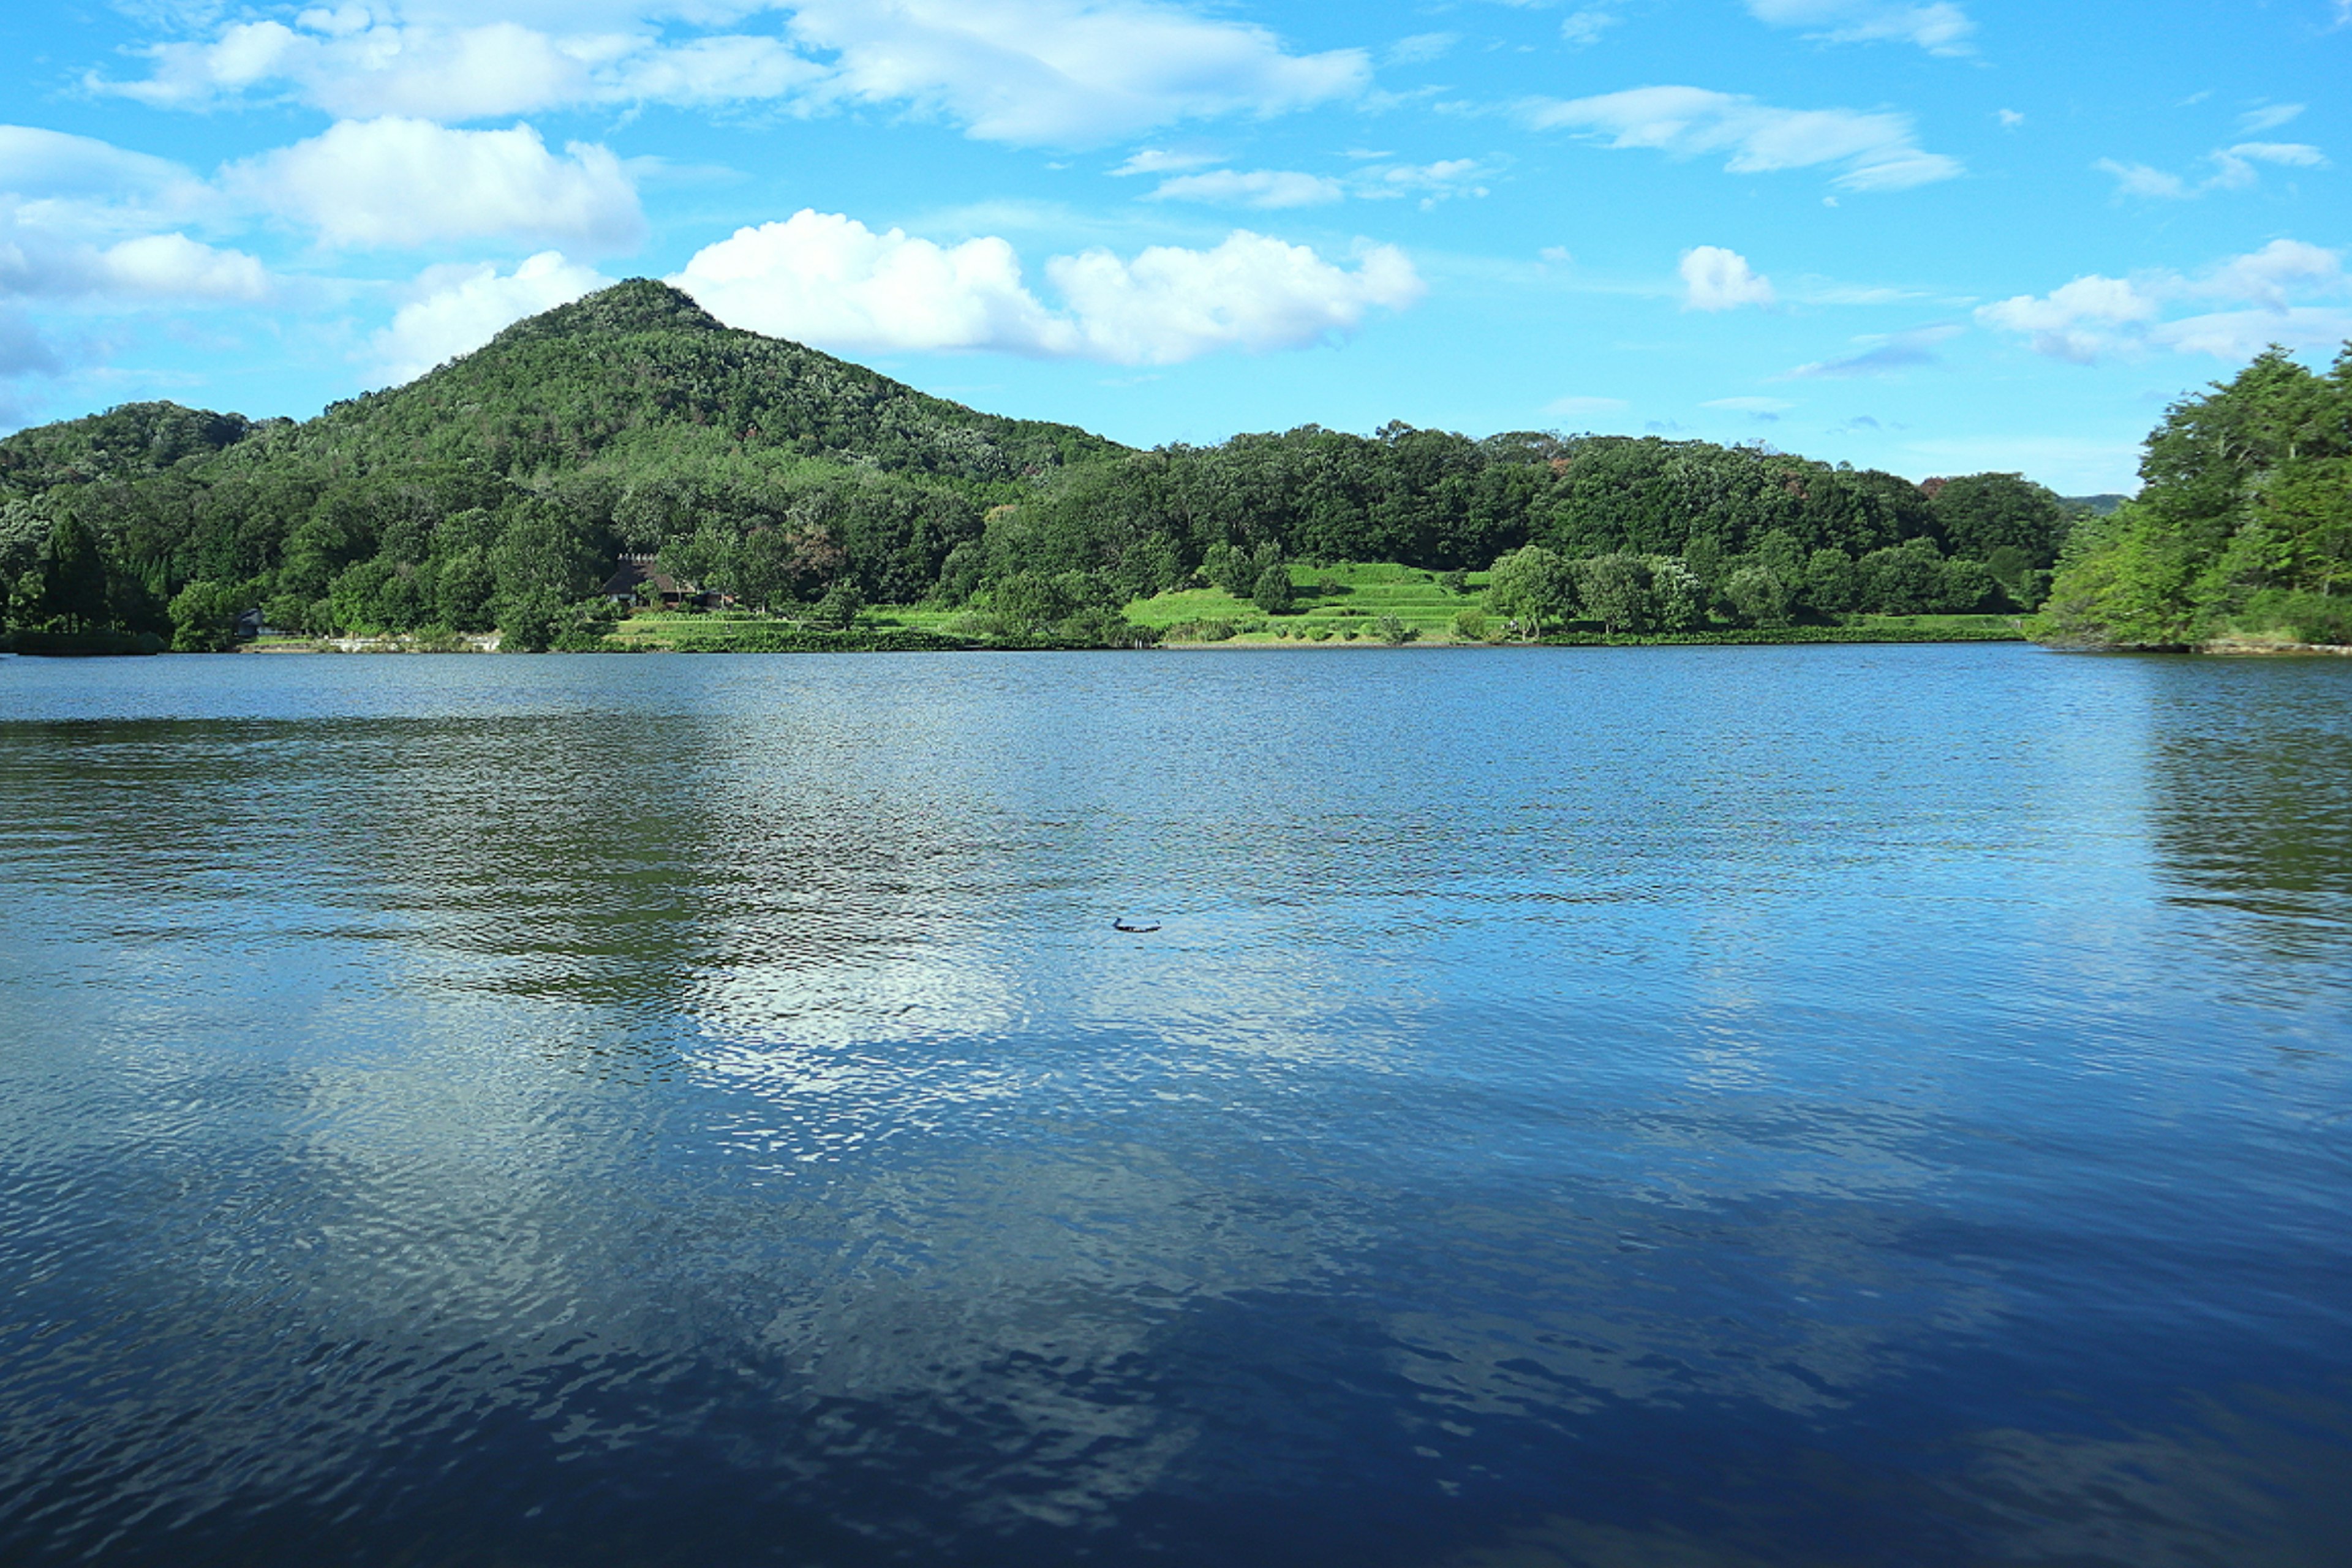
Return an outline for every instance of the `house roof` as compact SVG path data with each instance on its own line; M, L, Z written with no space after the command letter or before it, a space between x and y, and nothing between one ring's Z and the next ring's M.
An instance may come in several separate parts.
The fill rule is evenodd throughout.
M602 590L604 595L628 595L646 591L665 596L689 595L693 591L657 569L653 555L627 555L620 558L619 564Z

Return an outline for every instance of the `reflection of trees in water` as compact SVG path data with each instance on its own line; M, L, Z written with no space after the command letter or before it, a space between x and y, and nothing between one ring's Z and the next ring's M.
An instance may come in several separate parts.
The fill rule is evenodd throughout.
M2293 957L2340 949L2352 907L2352 668L2295 661L2257 668L2168 669L2173 700L2156 703L2150 801L2153 843L2160 874L2182 888L2180 901L2215 904L2266 918L2259 940Z

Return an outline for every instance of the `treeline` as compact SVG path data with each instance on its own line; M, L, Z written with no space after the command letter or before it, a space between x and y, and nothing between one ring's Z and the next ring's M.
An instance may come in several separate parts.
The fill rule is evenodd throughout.
M2081 510L2012 474L1918 484L1754 447L1526 432L1481 439L1395 425L1365 437L1314 427L1137 453L1072 427L984 416L797 345L725 329L676 290L639 280L534 318L409 385L339 405L302 425L141 403L0 440L0 611L11 629L157 631L189 650L226 647L243 612L296 634L502 631L520 648L594 640L597 590L624 553L653 553L671 575L817 626L844 624L861 603L963 607L974 633L1019 642L1126 640L1120 608L1136 598L1207 579L1246 597L1286 596L1293 562L1392 561L1437 572L1479 570L1532 546L1575 566L1573 590L1577 607L1616 593L1623 626L1670 625L1694 602L1702 622L1761 626L1847 612L2032 607Z
M1626 437L1515 433L1484 439L1392 424L1370 438L1310 426L1283 434L1242 436L1215 447L1171 447L1061 470L1024 500L991 510L980 539L955 546L944 562L938 598L993 607L1054 594L1084 605L1118 605L1201 579L1261 603L1286 595L1287 562L1391 561L1437 572L1483 569L1529 546L1564 563L1605 561L1610 582L1632 573L1663 606L1690 599L1701 618L1757 626L1862 610L1897 614L2034 607L2047 589L2050 569L2082 510L2014 474L1986 474L1917 485L1894 475L1827 465L1763 448ZM1634 613L1627 630L1681 612Z
M2183 647L2232 636L2288 638L2313 644L2352 644L2352 343L2347 343L2326 374L2313 374L2274 346L2230 380L2175 404L2147 439L2140 467L2144 486L2137 499L2074 531L2046 606L2028 629L2037 639L2064 646Z

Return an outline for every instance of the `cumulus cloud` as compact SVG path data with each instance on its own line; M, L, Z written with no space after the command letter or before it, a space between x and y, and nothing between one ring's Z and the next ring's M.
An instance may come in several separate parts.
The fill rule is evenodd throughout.
M2300 143L2247 142L2215 150L2199 160L2212 171L2198 181L2147 165L2103 158L2093 166L2116 180L2116 195L2162 200L2189 200L2218 190L2245 189L2260 183L2259 164L2294 168L2325 168L2330 164L2319 147Z
M257 258L240 251L215 247L177 232L142 236L107 245L61 230L53 223L26 224L19 206L0 198L0 295L73 301L94 306L258 302L273 293L273 280Z
M1651 148L1678 158L1727 152L1727 170L1742 174L1829 166L1838 169L1831 183L1845 189L1865 191L1903 189L1958 176L1964 168L1956 159L1919 149L1907 115L1836 109L1801 111L1762 104L1750 98L1690 87L1660 85L1572 100L1537 100L1523 106L1523 117L1533 128L1573 130L1613 148Z
M2244 359L2274 341L2292 348L2323 348L2352 335L2352 310L2312 302L2352 293L2341 252L2283 238L2253 252L2230 258L2193 276L2156 268L2125 279L2093 274L2077 279L2042 296L2021 296L1979 307L1975 315L1983 325L2025 336L2035 352L2080 364L2112 357L2134 357L2156 350L2208 354L2226 360Z
M1962 55L1971 52L1968 41L1976 25L1958 5L1948 3L1907 4L1891 0L1746 0L1749 13L1769 25L1812 29L1809 36L1832 42L1906 42L1937 55Z
M1885 377L1939 362L1935 346L1959 333L1960 327L1940 324L1890 335L1872 335L1854 340L1859 346L1852 353L1828 360L1802 364L1785 374L1784 379L1851 379Z
M1747 258L1736 252L1721 247L1698 246L1683 253L1678 268L1685 289L1684 309L1713 312L1750 305L1768 306L1775 302L1775 293L1769 279L1752 271Z
M749 227L697 253L671 280L730 325L851 352L868 351L988 349L1038 354L1067 352L1073 342L1068 323L1056 319L1027 290L1019 258L1008 241L990 236L947 247L893 228L880 234L845 216L803 209L786 221Z
M834 53L835 62L826 92L863 101L908 104L961 124L976 138L1024 144L1091 145L1185 120L1235 114L1270 116L1352 95L1370 83L1370 57L1360 48L1294 56L1265 28L1139 0L801 0L789 26L805 46Z
M478 348L508 324L574 300L613 281L588 266L570 261L559 252L546 251L530 257L506 274L488 263L435 267L420 275L390 325L373 336L369 353L391 383L409 381L447 360Z
M549 151L535 130L521 125L504 131L457 131L416 119L388 118L338 123L318 137L229 166L223 173L224 186L255 206L315 228L325 244L346 247L381 247L492 237L555 243L593 253L627 249L642 240L646 227L634 189L611 151L598 145L572 142L561 157Z
M2096 361L2116 327L2154 320L2158 311L2158 302L2142 294L2127 280L2092 275L2077 279L2043 297L2021 296L1987 305L1976 312L1980 322L2006 331L2029 335L2035 352L2081 364Z
M232 302L257 302L269 297L273 285L268 270L257 258L238 250L216 248L175 232L126 240L106 249L96 258L95 277L106 290L117 295L157 300Z
M1150 199L1187 201L1270 209L1324 204L1342 200L1346 192L1336 179L1297 172L1215 170L1211 172L1181 175L1165 180L1150 195Z
M1102 249L1049 260L1045 272L1070 305L1089 353L1119 363L1171 363L1225 347L1256 352L1305 346L1355 331L1372 308L1403 309L1419 300L1425 289L1404 254L1391 245L1366 247L1352 271L1324 260L1309 248L1238 229L1212 250L1154 246L1128 262Z
M746 229L698 253L672 280L730 324L850 352L973 350L1139 363L1172 363L1227 347L1259 352L1303 346L1355 330L1374 308L1401 309L1419 299L1423 285L1402 253L1388 246L1367 248L1352 269L1326 261L1311 250L1238 229L1211 250L1153 247L1129 259L1102 249L1049 259L1044 272L1063 303L1052 309L1029 289L1014 248L1001 237L984 237L949 246L893 229L878 233L846 216L803 210L785 221Z

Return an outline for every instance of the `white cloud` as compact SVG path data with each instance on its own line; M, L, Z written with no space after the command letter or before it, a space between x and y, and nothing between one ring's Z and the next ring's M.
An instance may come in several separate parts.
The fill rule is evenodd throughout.
M125 150L99 140L26 126L0 125L0 189L24 196L86 195L98 193L150 195L194 182L187 169L168 160Z
M1938 363L1934 348L1961 331L1960 327L1940 324L1897 334L1867 336L1854 340L1859 346L1852 353L1831 360L1802 364L1785 374L1783 379L1858 379L1896 375L1905 371Z
M120 83L92 80L92 86L159 107L201 107L259 91L289 97L347 119L397 114L446 120L502 116L572 104L648 101L682 104L774 98L818 80L825 72L772 37L703 37L673 47L644 33L549 33L505 20L459 26L382 21L348 26L348 16L311 10L290 27L275 20L227 25L212 42L166 44L151 49L152 73L142 80Z
M1544 405L1543 413L1568 417L1595 416L1622 411L1628 406L1626 400L1614 397L1589 395L1569 395L1555 399Z
M2283 103L2259 107L2241 115L2239 127L2242 133L2251 135L2276 128L2291 121L2304 113L2306 106L2300 103Z
M547 251L530 257L503 276L489 263L430 268L416 279L410 300L400 308L390 325L372 337L369 351L391 383L409 381L449 359L479 347L511 322L577 299L613 281L589 267L567 260L560 252Z
M258 302L272 293L272 280L258 258L240 251L216 248L177 232L140 237L118 243L97 256L94 275L98 287L109 295L145 300L192 302Z
M2159 305L2124 279L2092 275L2079 278L2042 298L2021 296L1979 307L1976 317L1986 325L2030 336L2036 353L2080 363L2094 363L2110 343L2115 328L2154 320Z
M1952 56L1971 53L1968 41L1975 24L1958 5L1936 0L1927 4L1905 4L1898 0L1746 0L1750 14L1769 25L1814 29L1809 36L1834 42L1906 41L1935 54Z
M2124 163L2109 159L2101 159L2093 167L2112 176L2117 181L2117 195L2154 199L2180 199L2195 194L2180 176L2143 164Z
M2290 304L2290 293L2330 292L2345 280L2343 258L2339 253L2300 241L2281 238L2254 252L2232 258L2180 287L2189 296L2256 303L2273 310L2286 310Z
M1024 144L1089 145L1190 119L1234 114L1272 115L1354 95L1370 82L1370 58L1360 48L1294 56L1266 29L1144 0L801 0L789 26L797 40L836 57L828 93L862 101L907 104L962 124L975 138Z
M1684 309L1715 312L1748 305L1769 306L1777 298L1769 279L1752 271L1747 258L1733 250L1713 246L1699 246L1683 253L1678 269L1685 289Z
M2242 189L2259 184L2258 163L2297 168L2326 168L2330 163L2320 149L2310 144L2248 142L2213 151L2200 161L2212 165L2213 173L2195 184L2183 176L2146 165L2103 159L2093 166L2117 180L2116 195L2161 200L2183 200L2200 196L2216 190Z
M1489 176L1488 171L1474 159L1451 159L1423 164L1388 164L1361 167L1350 185L1355 195L1367 199L1419 196L1424 211L1445 199L1459 196L1484 197L1491 193L1482 181Z
M323 242L337 247L396 247L491 237L552 242L592 252L629 249L643 238L646 226L634 189L609 149L574 142L557 157L529 125L500 131L452 130L416 119L389 118L337 123L320 136L224 169L223 183L236 195L263 210L315 227Z
M2328 167L2328 161L2317 147L2298 143L2243 142L2208 155L2217 169L2209 184L2222 188L2242 188L2258 183L2259 174L2252 164L2259 163L2285 167L2319 168Z
M1386 51L1386 61L1394 64L1422 63L1443 58L1460 42L1459 35L1448 32L1435 32L1411 36L1399 40Z
M2023 125L2027 118L2022 112L2004 108L1995 111L1995 117L1999 124L2005 130L2014 130Z
M1407 258L1393 246L1375 246L1362 251L1353 272L1325 261L1310 249L1239 229L1211 251L1154 246L1128 263L1104 249L1049 260L1046 274L1070 304L1091 353L1120 363L1171 363L1228 346L1255 352L1304 346L1354 331L1372 308L1402 309L1418 300L1425 289Z
M568 106L646 102L686 104L788 100L805 112L839 100L906 106L956 121L982 139L1033 144L1088 145L1196 117L1280 113L1360 92L1370 82L1370 57L1360 48L1294 55L1267 29L1151 0L798 0L658 5L412 4L400 8L308 10L294 21L250 20L224 25L208 41L154 46L144 79L89 85L161 107L198 107L252 96L290 98L345 119L403 115L447 121L500 117ZM749 32L693 35L691 28L781 10L787 38Z
M1065 303L1050 309L1027 287L1019 258L1004 239L988 236L949 247L895 229L877 233L845 216L804 210L785 221L746 229L697 254L673 281L730 323L846 352L975 350L1138 363L1171 363L1226 347L1261 352L1303 346L1356 329L1372 308L1401 309L1419 299L1423 286L1402 253L1386 246L1366 249L1352 270L1327 262L1311 250L1238 229L1213 250L1152 247L1128 261L1104 249L1051 258L1044 270Z
M1453 159L1421 164L1361 163L1343 179L1298 172L1213 170L1165 179L1146 199L1187 201L1270 209L1328 204L1351 195L1363 199L1417 198L1424 210L1453 197L1485 197L1491 193L1482 182L1488 171L1474 159ZM1127 174L1148 157L1160 163L1163 155L1140 153L1113 174ZM1165 166L1183 166L1167 159Z
M170 160L129 151L98 140L30 127L0 125L0 204L5 204L13 217L41 232L50 243L149 233L215 216L220 206L218 194L190 170Z
M1115 178L1148 174L1166 174L1202 168L1223 161L1219 155L1202 151L1182 151L1158 149L1140 149L1109 172Z
M1981 324L2027 336L2035 352L2080 364L2159 350L2205 353L2227 360L2244 359L2273 341L2294 348L2324 348L2352 335L2352 311L2308 303L2348 291L2343 254L2292 239L2280 239L2258 250L2224 260L2195 276L2155 268L2128 279L2093 275L2077 279L2045 296L2021 296L1982 306L1975 312ZM2244 307L2165 318L2171 308L2213 304Z
M1562 41L1570 47L1587 47L1599 41L1608 29L1619 24L1622 18L1607 11L1595 8L1586 8L1572 13L1561 20L1559 31Z
M1852 190L1895 190L1955 177L1964 170L1957 160L1917 148L1907 115L1845 110L1798 110L1761 104L1748 97L1690 87L1664 86L1642 88L1574 100L1537 100L1523 107L1524 118L1537 129L1568 129L1602 139L1612 148L1651 148L1679 158L1727 152L1729 173L1761 173L1830 165L1840 168L1832 183Z
M274 283L258 259L241 251L215 248L179 233L142 236L106 247L62 237L51 229L20 224L16 211L0 209L0 295L77 301L100 307L132 307L162 303L201 304L261 301L271 294Z
M1336 179L1297 172L1218 170L1182 175L1165 180L1149 195L1151 200L1177 200L1272 209L1324 204L1342 200L1346 192Z
M746 228L697 253L671 280L730 325L850 352L984 349L1041 354L1068 352L1074 342L1067 323L1055 319L1025 288L1019 258L1007 240L989 236L949 247L895 229L877 234L850 217L803 209L786 221Z

